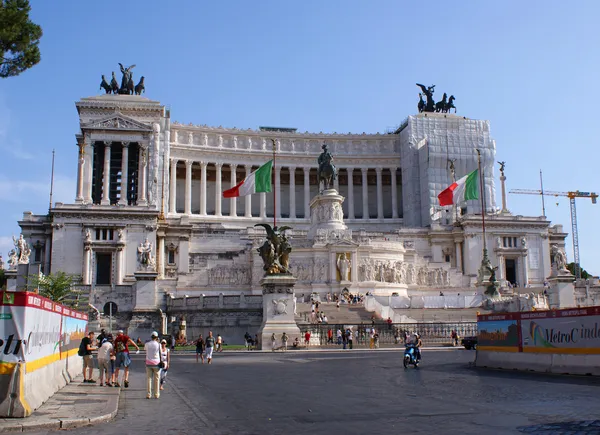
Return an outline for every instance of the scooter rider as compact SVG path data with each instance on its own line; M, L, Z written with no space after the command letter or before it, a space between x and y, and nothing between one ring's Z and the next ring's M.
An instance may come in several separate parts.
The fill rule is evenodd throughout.
M419 334L415 332L413 343L412 343L415 348L415 352L417 361L421 361L421 353L422 341Z

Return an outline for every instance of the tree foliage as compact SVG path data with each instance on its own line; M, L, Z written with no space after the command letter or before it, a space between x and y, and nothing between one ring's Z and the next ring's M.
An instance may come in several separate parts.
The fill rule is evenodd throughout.
M56 302L74 306L78 305L79 297L81 291L74 289L73 286L79 282L79 276L68 274L61 271L56 273L51 273L47 275L34 275L30 276L29 287L39 288L39 294Z
M581 278L583 279L587 279L592 275L585 270L580 266L581 274ZM572 262L567 265L567 269L574 275L575 275L575 264L576 263Z
M0 0L0 77L4 78L18 75L38 63L41 57L39 47L39 41L42 35L42 30L40 26L32 22L29 17L30 9L29 0Z

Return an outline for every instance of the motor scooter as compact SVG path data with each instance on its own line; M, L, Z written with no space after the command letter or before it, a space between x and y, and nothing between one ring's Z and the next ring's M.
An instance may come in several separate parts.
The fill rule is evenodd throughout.
M403 362L404 368L408 368L408 366L412 364L415 368L418 368L419 362L417 358L417 349L415 345L413 344L406 344L405 349L403 360Z

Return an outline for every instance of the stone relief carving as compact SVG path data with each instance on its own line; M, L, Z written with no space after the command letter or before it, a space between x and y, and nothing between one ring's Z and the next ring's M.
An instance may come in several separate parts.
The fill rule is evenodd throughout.
M313 275L313 260L311 259L302 261L300 260L295 260L292 264L292 268L291 266L293 276L297 278L299 282L311 282Z
M407 249L414 249L415 247L415 242L411 240L407 241L404 241L404 248Z
M313 282L329 282L329 276L328 271L329 267L328 263L326 259L318 259L314 261L313 274Z
M287 314L287 305L289 301L289 299L283 298L280 299L272 300L273 308L273 315L276 315L274 316L280 315Z
M363 259L359 266L359 277L360 281L375 281L387 283L428 286L433 287L445 287L450 285L450 277L449 273L446 269L440 268L432 269L425 265L420 265L408 264L404 262L388 260Z
M236 265L229 266L223 265L219 265L208 270L208 285L251 285L251 271L248 266Z
M343 241L352 241L352 230L336 229L317 229L315 241L322 243L329 243Z

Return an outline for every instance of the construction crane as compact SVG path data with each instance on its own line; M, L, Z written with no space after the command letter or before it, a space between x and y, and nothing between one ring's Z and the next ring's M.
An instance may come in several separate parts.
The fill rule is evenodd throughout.
M575 273L576 279L581 279L581 273L579 247L577 222L576 205L575 198L591 198L593 204L597 203L598 194L591 192L570 191L566 192L560 192L543 190L543 186L541 190L519 189L510 190L509 193L514 194L518 194L541 195L543 200L543 196L568 197L570 202L572 232ZM545 217L545 207L543 204L543 212Z

